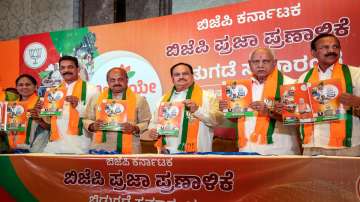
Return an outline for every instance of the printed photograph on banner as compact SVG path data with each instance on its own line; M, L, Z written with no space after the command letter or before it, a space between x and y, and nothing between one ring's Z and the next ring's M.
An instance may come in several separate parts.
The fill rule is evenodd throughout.
M314 121L316 122L327 121L332 120L345 119L346 112L342 104L339 103L339 97L342 91L341 86L340 80L336 79L329 79L312 84L309 90L311 99L310 99L313 112Z
M7 119L7 102L0 102L0 131L6 131Z
M99 104L98 109L96 113L96 119L99 120L103 121L103 125L101 129L101 130L108 131L121 131L122 129L121 124L127 122L127 102L126 100L104 99L100 105Z
M25 108L22 102L18 102L14 101L15 102L8 102L7 107L7 119L6 130L9 131L19 131L21 132L25 130L26 123L27 119L27 113L25 110Z
M158 112L158 119L157 132L161 135L175 136L179 135L179 131L181 126L184 114L184 104L181 102L162 102L160 105Z
M40 116L60 116L62 112L62 108L63 106L66 93L65 90L58 88L47 88L45 94L44 99L44 103L43 107L40 112Z
M224 113L226 118L233 118L243 116L252 116L254 115L254 111L249 107L251 103L252 99L252 95L251 80L245 79L241 79L239 80L235 80L223 81L222 84L222 99L225 100L229 101L228 108L223 110Z
M282 112L283 119L283 123L286 125L291 124L308 123L313 121L313 116L312 109L310 101L310 97L308 85L309 84L303 83L299 84L294 84L284 85L280 87L281 101L284 105Z

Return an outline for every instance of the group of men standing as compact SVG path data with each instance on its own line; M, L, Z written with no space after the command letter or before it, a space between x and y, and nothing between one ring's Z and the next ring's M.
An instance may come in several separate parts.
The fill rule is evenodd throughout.
M273 51L267 48L257 48L251 53L248 61L251 69L252 99L251 108L259 113L253 117L243 117L237 118L237 134L235 139L238 150L244 152L256 152L260 154L269 155L301 154L303 148L303 155L331 155L360 156L360 109L360 69L343 64L339 64L339 59L341 47L339 41L333 34L320 34L311 43L311 54L318 59L318 63L296 81L282 74L277 67L277 60ZM163 136L158 134L156 127L158 123L158 110L151 114L148 103L144 97L134 93L128 86L128 78L126 70L118 67L112 69L107 72L107 81L109 87L101 92L95 87L79 79L79 66L76 58L69 56L64 56L59 60L60 72L64 81L60 86L66 89L66 96L61 116L45 120L51 125L50 140L43 151L50 153L103 153L107 154L120 153L128 154L135 153L141 153L140 139L156 141L155 146L159 153L200 152L212 152L213 129L221 124L225 119L222 111L228 104L226 100L219 100L212 94L203 90L195 83L192 66L186 63L178 63L170 68L173 86L160 100L157 104L157 109L161 102L182 102L186 108L178 136ZM322 123L307 124L296 127L283 125L281 112L284 106L280 100L280 85L307 82L312 83L337 77L345 87L341 93L340 102L347 108L347 115L345 120ZM127 100L128 104L127 110L128 118L127 122L121 124L122 131L118 132L102 131L103 122L96 119L96 112L103 99L112 99ZM275 107L270 109L265 102L265 98L275 100ZM41 108L41 103L36 106Z

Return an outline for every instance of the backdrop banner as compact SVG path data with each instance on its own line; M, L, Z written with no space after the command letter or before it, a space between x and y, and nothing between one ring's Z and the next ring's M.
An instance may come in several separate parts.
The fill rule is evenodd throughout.
M360 62L356 54L357 46L360 42L360 27L355 25L360 23L360 16L357 9L360 5L360 1L356 0L339 1L335 0L312 0L285 1L250 0L245 2L209 9L186 13L131 22L97 26L25 36L20 38L20 72L35 75L38 79L42 78L42 86L54 85L62 79L58 71L58 58L62 55L75 55L81 62L81 77L91 83L98 85L106 85L105 75L109 68L123 66L128 70L130 86L134 91L147 97L150 102L157 101L163 92L171 88L171 80L169 69L172 65L178 62L187 62L194 66L195 79L203 87L220 93L220 85L223 80L243 78L248 76L250 72L247 62L249 54L255 47L269 47L275 50L278 60L278 67L283 73L295 79L311 67L317 60L311 57L310 41L320 33L332 33L340 39L342 47L342 61L348 64L358 66Z

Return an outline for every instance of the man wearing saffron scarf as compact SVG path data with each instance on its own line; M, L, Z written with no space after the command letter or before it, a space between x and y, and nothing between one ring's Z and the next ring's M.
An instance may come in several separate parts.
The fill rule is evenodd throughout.
M312 83L329 79L338 79L341 83L342 91L339 100L346 110L346 119L337 121L316 123L314 124L306 124L300 127L300 131L303 142L304 151L303 152L304 155L322 155L345 156L360 156L360 137L359 133L360 129L360 123L358 109L360 105L360 69L340 63L339 59L341 48L339 39L331 34L320 34L311 41L311 52L314 57L318 59L318 63L311 69L303 74L299 79L299 83L308 82Z
M62 56L59 60L59 69L63 79L63 83L61 83L59 87L66 93L65 101L62 110L61 116L57 117L51 117L51 128L50 141L47 145L44 150L45 153L71 153L80 154L87 153L90 143L90 138L83 132L83 118L85 109L91 97L98 92L96 87L87 83L79 78L79 74L80 70L77 58L70 56Z
M161 102L182 102L185 106L185 112L181 127L177 136L159 136L156 127L158 123L158 110L155 111L149 126L149 130L143 134L143 139L158 139L156 146L159 153L197 152L211 152L213 133L212 127L218 125L223 119L222 114L218 109L218 103L215 97L200 88L194 81L193 70L192 66L186 63L178 63L170 68L170 71L174 87L162 97Z
M104 89L100 94L92 98L89 105L86 110L86 119L83 126L90 132L93 133L92 142L90 148L90 153L101 154L134 154L141 153L140 137L140 133L147 129L151 116L151 115L148 103L144 97L134 93L128 86L128 78L126 70L119 67L115 67L108 71L107 75L108 89ZM105 99L120 100L124 100L126 103L126 108L127 122L121 124L121 131L100 131L104 123L98 119L98 108Z
M284 84L290 84L294 82L292 79L285 76L276 68L277 62L274 52L270 49L266 48L257 48L250 54L249 63L252 74L250 78L252 82L252 102L250 106L253 110L257 111L257 115L253 117L239 117L237 120L237 144L240 152L255 152L264 155L280 155L299 154L299 141L297 140L296 131L282 124L281 110L281 106L278 102L280 99L280 86ZM221 110L227 107L229 101L221 100L219 104Z

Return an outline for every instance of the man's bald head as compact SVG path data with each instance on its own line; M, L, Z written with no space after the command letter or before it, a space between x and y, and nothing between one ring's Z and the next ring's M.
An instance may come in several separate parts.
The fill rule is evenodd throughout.
M115 67L113 68L108 71L106 77L108 81L110 73L115 72L117 72L121 74L124 74L126 76L127 80L128 78L126 70L120 67Z
M115 95L124 92L127 88L128 82L128 78L127 73L125 69L118 67L117 67L110 69L107 73L107 80L109 88L110 88Z

